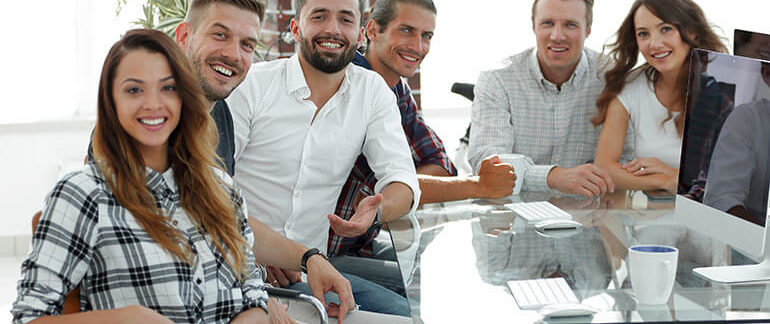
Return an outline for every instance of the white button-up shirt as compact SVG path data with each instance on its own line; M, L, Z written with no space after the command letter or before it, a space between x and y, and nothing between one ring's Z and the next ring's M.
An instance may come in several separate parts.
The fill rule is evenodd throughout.
M251 69L246 79L227 100L233 114L235 137L236 183L242 190L251 216L255 217L279 233L306 246L326 251L329 229L328 214L332 213L341 189L359 154L365 155L378 180L375 190L379 192L391 182L401 182L410 187L414 195L412 212L418 204L420 192L410 151L401 124L395 98L383 79L375 73L351 64L346 69L344 79L339 89L320 110L313 121L317 108L309 99L311 92L304 78L299 59L296 54L292 58L256 64Z

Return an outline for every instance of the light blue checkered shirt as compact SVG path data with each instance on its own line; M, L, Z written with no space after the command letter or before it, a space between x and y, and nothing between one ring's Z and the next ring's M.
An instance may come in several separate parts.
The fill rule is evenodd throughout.
M593 160L600 129L591 125L590 118L596 114L596 101L604 85L597 53L585 48L573 76L558 89L556 85L545 79L539 67L536 50L531 48L509 58L505 67L481 73L475 87L475 97L472 107L472 123L468 159L476 174L479 170L482 158L493 154L518 153L529 157L534 164L524 176L523 190L550 191L547 182L547 175L554 166L569 168L577 166Z

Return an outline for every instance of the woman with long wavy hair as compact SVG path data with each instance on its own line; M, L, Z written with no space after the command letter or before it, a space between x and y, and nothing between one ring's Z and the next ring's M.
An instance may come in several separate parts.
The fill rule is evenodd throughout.
M725 46L711 28L699 6L690 0L636 0L617 33L617 41L609 46L609 54L614 64L605 74L606 84L597 102L598 114L592 121L595 125L603 125L596 151L595 164L607 170L619 189L661 189L676 193L681 143L684 121L684 107L691 49L698 48L726 52ZM633 129L635 159L622 165L620 160L629 125ZM644 57L645 63L636 68L639 52Z
M158 31L141 29L127 32L110 50L103 65L98 94L98 115L93 137L94 159L81 170L66 175L54 187L46 199L42 216L33 237L33 250L22 265L22 278L18 285L18 296L12 310L15 323L88 323L92 322L133 323L211 323L267 320L267 296L250 247L253 236L246 222L245 204L215 159L216 129L201 90L182 51L170 38ZM58 316L66 294L80 286L80 313Z

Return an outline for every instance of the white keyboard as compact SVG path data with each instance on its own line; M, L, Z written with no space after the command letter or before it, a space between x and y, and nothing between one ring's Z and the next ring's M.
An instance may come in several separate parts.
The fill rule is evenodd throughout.
M564 278L559 277L557 278L552 278L508 281L507 283L517 303L522 310L537 310L546 305L559 304L575 304L580 302Z
M504 206L510 209L529 222L535 222L544 220L559 219L573 219L570 214L563 210L546 201L541 201L539 202L524 202L508 204Z

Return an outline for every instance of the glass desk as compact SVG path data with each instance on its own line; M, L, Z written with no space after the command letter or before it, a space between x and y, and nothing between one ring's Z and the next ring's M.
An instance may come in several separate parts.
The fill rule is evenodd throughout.
M586 199L574 197L547 196L530 192L500 200L468 200L450 203L425 205L418 210L415 217L399 219L388 223L415 323L460 323L477 322L534 323L538 322L561 323L587 322L602 323L631 322L705 322L709 321L770 322L770 291L767 284L727 285L708 282L692 272L694 267L755 263L752 259L723 242L699 231L674 213L674 201L650 202L643 193L635 191L620 191L600 198ZM629 276L627 248L637 244L662 244L675 246L680 250L675 284L668 304L652 306L637 304ZM512 280L555 277L564 277L582 303L590 305L601 311L592 317L544 319L534 311L520 310L505 282ZM513 202L547 200L565 210L585 226L570 236L556 237L543 235L525 220L502 205ZM719 219L703 219L699 226L719 226Z

